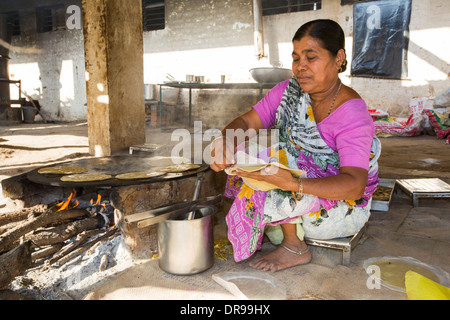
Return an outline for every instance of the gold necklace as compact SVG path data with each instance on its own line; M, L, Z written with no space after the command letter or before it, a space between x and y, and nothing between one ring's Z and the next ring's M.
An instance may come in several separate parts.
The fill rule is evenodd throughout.
M327 115L328 117L330 114L332 109L333 109L335 101L339 93L341 88L342 82L340 82L338 90L334 98L330 108Z

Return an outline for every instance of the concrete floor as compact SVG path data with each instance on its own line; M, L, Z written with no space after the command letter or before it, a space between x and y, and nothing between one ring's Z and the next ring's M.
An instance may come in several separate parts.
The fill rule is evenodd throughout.
M410 197L396 188L388 212L373 211L363 240L351 253L351 264L347 267L340 265L341 251L312 247L313 259L310 264L289 269L272 275L284 286L287 299L389 299L400 300L407 299L406 294L386 288L370 289L368 285L369 277L363 266L364 262L371 258L387 256L400 257L411 257L431 266L438 268L444 273L450 273L450 199L420 201L419 207L413 208ZM49 124L34 123L0 128L0 180L44 165L88 156L87 123ZM381 179L431 178L440 178L450 184L450 146L432 136L423 135L416 137L396 137L382 138L382 154L379 162ZM139 297L149 299L158 299L162 293L166 298L185 299L228 299L233 296L211 279L211 275L226 272L254 272L246 263L235 264L230 255L228 261L216 260L213 268L198 275L186 277L167 277L156 266L156 261L149 261L146 268L137 266L116 277L116 281L109 282L110 288L118 285L132 275L139 274L150 287ZM147 142L167 145L160 152L170 152L170 147L177 142L171 141L172 130L167 128L163 130L148 127L146 132ZM10 204L7 199L0 199L0 210L7 211ZM159 271L164 279L164 293L160 282L154 277ZM96 291L93 297L102 298L100 290L111 292L103 286ZM262 252L273 249L270 243L264 243ZM167 292L173 284L172 293L177 292L176 296ZM225 230L216 230L224 235ZM130 291L128 295L137 297Z

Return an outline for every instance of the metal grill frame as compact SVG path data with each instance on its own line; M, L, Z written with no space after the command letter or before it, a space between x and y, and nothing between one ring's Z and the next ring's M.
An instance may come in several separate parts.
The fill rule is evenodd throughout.
M450 185L438 178L425 178L421 179L408 179L396 180L394 188L396 185L402 190L406 192L412 199L412 203L414 207L418 207L419 203L419 198L450 198Z

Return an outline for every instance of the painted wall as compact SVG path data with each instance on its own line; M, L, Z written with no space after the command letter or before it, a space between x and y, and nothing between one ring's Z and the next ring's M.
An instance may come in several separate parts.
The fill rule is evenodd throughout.
M251 82L250 68L258 66L281 66L291 68L291 38L301 24L313 19L328 18L338 21L345 31L347 38L346 48L349 61L351 65L353 25L353 5L340 6L340 0L322 0L322 10L263 17L266 59L257 61L253 44L252 0L166 0L166 29L144 32L144 83L158 83L167 80L166 73L179 80L185 80L187 74L204 75L207 81L220 82L220 75L226 75L226 82ZM69 121L86 119L83 39L82 30L69 30L38 34L33 31L35 24L32 12L35 5L20 10L28 14L21 20L25 29L24 35L13 37L13 49L11 53L10 73L14 75L13 79L22 79L25 91L41 101L44 115L55 120ZM409 100L415 97L433 97L445 91L450 85L450 2L446 0L413 0L410 30L410 48L408 56L408 80L385 80L350 77L350 69L341 76L344 83L350 85L362 95L370 107L389 111L392 115L407 116ZM214 92L194 92L192 103L194 107L193 119L204 120L206 126L219 128L239 114L246 111L257 101L259 93L254 90L219 90ZM176 101L183 112L174 111L178 116L185 117L188 103L187 90L181 90ZM82 5L80 0L72 0L64 3Z
M36 33L35 1L21 0L10 4L6 7L1 7L2 11L19 10L20 17L21 35L12 37L11 59L9 65L10 79L22 80L22 90L34 99L39 100L44 117L49 120L71 121L87 119L86 98L84 46L83 33L81 29L64 30L42 33ZM78 5L81 9L81 1L76 0L64 1L65 8L71 5ZM38 5L48 5L53 1L40 1ZM18 95L18 88L11 88L12 94Z

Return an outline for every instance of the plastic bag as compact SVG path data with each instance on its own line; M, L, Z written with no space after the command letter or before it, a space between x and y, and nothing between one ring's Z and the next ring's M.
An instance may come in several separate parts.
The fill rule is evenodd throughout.
M409 40L408 38L409 26L411 15L411 0L399 0L397 1L385 0L380 1L360 2L354 4L353 19L353 28L354 32L353 45L353 56L351 68L351 75L361 77L399 79L407 77L407 57Z
M409 118L398 118L393 116L377 119L374 123L376 135L379 137L396 136L413 136L420 135L422 132L426 122L428 120L427 116L422 114L422 115L415 117L411 114Z
M434 104L437 106L446 107L450 107L450 88L448 88L448 90L435 98Z

